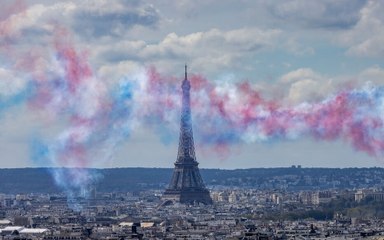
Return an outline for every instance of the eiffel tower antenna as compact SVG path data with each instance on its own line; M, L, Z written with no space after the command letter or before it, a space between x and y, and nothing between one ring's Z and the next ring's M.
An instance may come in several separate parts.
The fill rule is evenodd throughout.
M187 64L185 62L185 78L183 79L187 79Z

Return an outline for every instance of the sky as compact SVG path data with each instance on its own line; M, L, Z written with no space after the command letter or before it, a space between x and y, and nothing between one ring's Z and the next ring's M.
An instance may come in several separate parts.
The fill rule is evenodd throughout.
M112 0L57 1L51 0L2 0L0 14L0 168L33 167L172 167L177 155L181 100L180 88L184 75L184 63L188 64L188 75L191 82L192 114L196 153L200 168L218 168L227 169L244 168L301 166L306 167L384 167L384 16L384 2L357 0L238 0L171 1L139 0L126 1ZM78 182L91 177L86 174L74 173ZM62 180L64 173L56 172L55 177Z

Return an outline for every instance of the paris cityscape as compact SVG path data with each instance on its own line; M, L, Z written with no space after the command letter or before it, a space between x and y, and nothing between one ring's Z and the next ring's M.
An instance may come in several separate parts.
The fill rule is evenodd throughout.
M52 188L53 183L47 184L42 188L32 186L34 193L25 193L32 189L24 183L34 179L50 177L46 170L21 169L25 172L26 179L20 179L19 185L11 185L14 181L6 176L0 180L11 187L7 188L2 187L0 197L0 226L2 239L230 239L379 239L383 233L384 175L384 168L351 169L315 169L292 166L287 168L282 168L235 170L202 170L213 204L178 204L166 205L163 196L173 169L112 169L104 173L110 180L103 186L91 186L87 192L75 197L68 204L68 197L57 189ZM125 176L135 174L143 176L127 180ZM2 176L11 174L1 170ZM120 181L119 189L116 189L116 181ZM107 191L115 187L114 193Z
M51 0L2 0L0 13L0 238L9 240L66 239L86 240L91 239L240 239L274 240L297 239L359 239L384 240L384 36L384 2L372 0L246 0L242 1L218 0L199 1L111 0L67 1Z

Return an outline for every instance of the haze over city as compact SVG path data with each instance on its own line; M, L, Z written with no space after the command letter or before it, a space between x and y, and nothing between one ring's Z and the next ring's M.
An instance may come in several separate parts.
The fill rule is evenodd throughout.
M384 139L383 120L384 80L384 36L383 17L384 5L383 1L300 1L113 1L5 1L0 11L0 168L39 167L172 167L177 155L181 101L180 88L184 75L184 63L188 64L188 75L191 82L192 118L197 159L201 168L220 168L229 169L301 165L305 167L383 167Z

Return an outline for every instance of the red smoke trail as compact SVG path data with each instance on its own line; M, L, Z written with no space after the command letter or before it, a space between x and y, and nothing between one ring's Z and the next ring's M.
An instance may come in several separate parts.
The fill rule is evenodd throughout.
M72 93L77 90L79 85L88 79L93 76L91 68L88 63L87 57L85 53L80 53L74 49L69 36L69 33L64 29L59 28L56 32L55 37L55 46L59 59L64 61L65 65L64 64L66 74L65 78L67 81L69 89Z
M309 136L319 140L330 141L341 139L351 144L356 150L363 151L372 156L379 157L383 155L384 151L383 110L380 105L384 100L384 87L375 87L360 89L345 89L323 100L313 103L306 103L290 106L276 99L267 100L247 82L226 86L216 85L199 75L191 75L192 112L194 116L193 121L197 142L205 146L209 145L221 151L226 147L242 142L281 141L287 139L293 139L304 136ZM157 95L158 100L151 102L162 115L167 114L169 110L163 111L162 95ZM164 82L158 85L158 80L166 78L153 74L148 74L150 86L164 86ZM180 98L171 98L179 102ZM171 106L178 106L176 102ZM172 94L181 94L176 91Z

